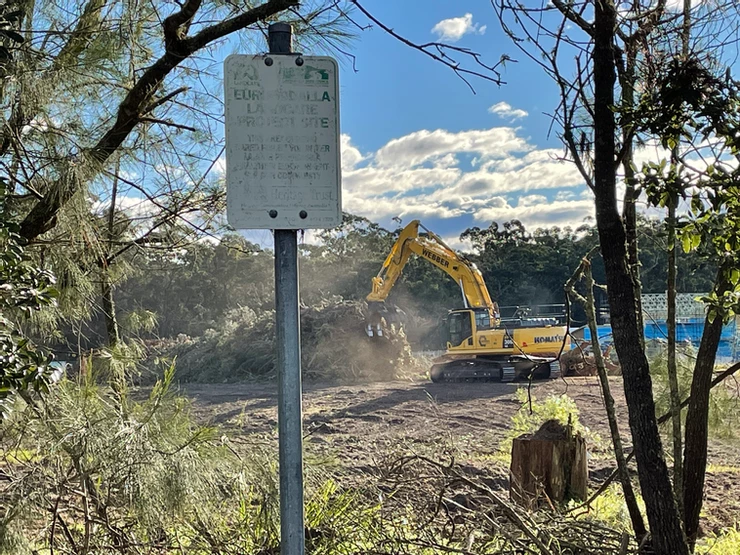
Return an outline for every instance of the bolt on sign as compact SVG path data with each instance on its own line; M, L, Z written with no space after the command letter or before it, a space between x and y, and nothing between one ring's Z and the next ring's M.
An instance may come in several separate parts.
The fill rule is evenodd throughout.
M338 67L336 61L330 57L269 54L265 55L232 55L226 58L224 66L227 205L227 221L236 229L298 229L335 227L341 223L341 174L339 120Z

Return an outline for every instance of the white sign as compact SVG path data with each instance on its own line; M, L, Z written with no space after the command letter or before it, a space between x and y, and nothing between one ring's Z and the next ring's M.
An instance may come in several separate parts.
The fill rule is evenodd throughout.
M226 154L227 215L228 223L238 229L287 229L330 228L341 224L341 181L338 70L336 61L328 57L268 54L264 55L232 55L226 58L224 66Z

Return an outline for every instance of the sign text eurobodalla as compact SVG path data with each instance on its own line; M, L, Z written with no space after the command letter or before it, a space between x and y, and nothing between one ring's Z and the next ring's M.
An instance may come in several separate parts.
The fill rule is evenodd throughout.
M328 56L268 55L231 55L226 59L224 69L225 99L227 217L229 224L238 229L286 229L331 228L341 224L341 174L339 121L338 70L336 61Z

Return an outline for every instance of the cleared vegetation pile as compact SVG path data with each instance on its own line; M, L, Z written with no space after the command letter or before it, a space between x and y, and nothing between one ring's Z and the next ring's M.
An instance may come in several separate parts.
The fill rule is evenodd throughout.
M339 297L332 297L312 306L301 308L301 334L303 373L306 378L344 381L393 379L413 367L413 358L409 344L403 331L386 328L384 337L371 339L365 333L365 302L343 300ZM193 339L181 336L177 341L159 345L160 353L167 357L177 357L178 377L181 381L219 382L271 376L275 373L276 365L275 330L275 315L273 310L259 311L246 308L230 313L227 323L218 330L210 329L201 337Z

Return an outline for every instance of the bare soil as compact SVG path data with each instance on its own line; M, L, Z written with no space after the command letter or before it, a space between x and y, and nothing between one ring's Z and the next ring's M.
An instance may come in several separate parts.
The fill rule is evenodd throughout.
M451 457L467 471L485 477L489 486L508 491L508 474L498 449L514 414L520 407L514 396L515 390L527 384L469 383L436 384L424 381L395 381L357 385L304 384L304 428L307 464L322 466L342 476L343 480L360 484L375 475L395 457L412 453L449 461ZM183 385L183 393L192 398L195 415L204 423L219 423L236 442L247 449L257 441L277 447L277 391L274 384L237 384ZM533 383L532 392L539 399L565 393L574 399L580 411L580 422L602 438L589 444L589 479L591 488L596 488L612 471L608 424L605 418L600 387L596 377L569 378ZM707 533L740 521L740 440L713 440L710 445L703 527ZM624 443L630 447L628 416L620 378L614 378L612 383Z

